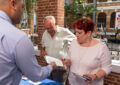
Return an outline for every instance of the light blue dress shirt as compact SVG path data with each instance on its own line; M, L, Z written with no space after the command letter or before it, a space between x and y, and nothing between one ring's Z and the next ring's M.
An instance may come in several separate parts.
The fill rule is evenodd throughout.
M38 63L35 56L34 51L33 45L25 33L21 31L14 26L12 25L12 21L10 19L7 14L2 11L0 11L0 85L19 85L20 79L21 81L21 76L24 75L26 76L33 81L40 81L44 79L48 76L49 76L52 70L52 66L50 65L49 65L45 67L41 67Z

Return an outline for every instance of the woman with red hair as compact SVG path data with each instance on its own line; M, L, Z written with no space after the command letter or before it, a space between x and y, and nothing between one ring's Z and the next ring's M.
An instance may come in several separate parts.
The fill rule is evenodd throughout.
M69 49L69 57L71 61L70 72L69 77L69 81L70 85L103 85L103 77L108 74L110 73L111 69L111 56L109 51L105 43L99 41L93 38L92 37L92 33L94 30L94 24L91 19L87 18L83 17L85 18L81 18L72 24L75 29L75 34L77 38L76 40L73 40Z

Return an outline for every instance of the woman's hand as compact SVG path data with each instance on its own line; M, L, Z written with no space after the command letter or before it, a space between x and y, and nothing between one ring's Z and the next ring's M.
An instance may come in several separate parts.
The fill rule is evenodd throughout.
M96 81L96 77L97 78L95 74L85 74L83 75L91 78L91 80L84 80L87 82L92 83L95 79Z
M87 80L87 82L92 82L97 79L104 77L106 74L107 73L103 70L101 69L97 72L95 73L97 74L84 74L84 75L89 77L93 79L90 81Z

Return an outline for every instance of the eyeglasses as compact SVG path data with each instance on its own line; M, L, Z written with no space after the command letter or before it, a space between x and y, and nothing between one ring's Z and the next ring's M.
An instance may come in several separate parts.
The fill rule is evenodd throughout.
M47 30L49 30L53 29L52 25L51 27L46 27Z
M76 32L78 31L74 32L74 34L79 33L77 34L81 34L81 32Z

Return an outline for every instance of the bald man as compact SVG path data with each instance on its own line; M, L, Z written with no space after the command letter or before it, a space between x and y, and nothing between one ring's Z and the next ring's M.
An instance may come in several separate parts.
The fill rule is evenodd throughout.
M21 76L24 75L26 76L33 81L37 82L42 80L49 76L52 70L56 68L56 64L54 62L50 63L50 65L43 67L42 67L38 64L34 53L34 49L32 43L29 39L26 34L15 27L14 25L19 23L21 18L24 6L23 4L23 0L0 0L0 85L19 85L20 79L21 81Z

